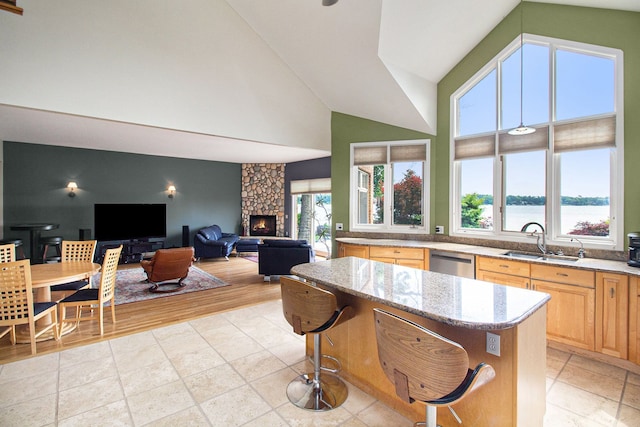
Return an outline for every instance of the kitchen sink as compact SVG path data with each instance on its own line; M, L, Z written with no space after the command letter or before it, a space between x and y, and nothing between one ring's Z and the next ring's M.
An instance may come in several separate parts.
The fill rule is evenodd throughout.
M503 255L514 258L520 258L524 259L537 260L542 259L542 254L537 254L522 252L510 251L503 254Z
M581 258L570 256L549 254L545 254L545 255L533 253L513 251L509 251L503 254L504 255L513 258L525 259L532 260L546 260L562 262L566 262L571 263L576 262Z

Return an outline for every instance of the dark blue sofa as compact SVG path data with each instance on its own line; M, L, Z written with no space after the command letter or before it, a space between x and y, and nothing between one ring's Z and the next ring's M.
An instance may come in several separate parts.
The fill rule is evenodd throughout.
M234 248L234 246L239 239L239 235L232 233L223 233L218 225L212 225L199 230L194 239L195 258L216 258L223 257L228 260L228 257Z
M259 274L264 275L264 280L269 281L271 275L291 275L290 271L293 266L301 264L315 261L315 253L312 246L304 240L265 239L262 244L258 245Z

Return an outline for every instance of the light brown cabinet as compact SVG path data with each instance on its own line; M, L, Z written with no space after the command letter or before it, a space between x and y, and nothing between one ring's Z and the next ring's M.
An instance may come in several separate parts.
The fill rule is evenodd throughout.
M507 260L478 256L476 259L476 279L504 285L527 289L530 289L530 264L526 262Z
M531 284L533 289L550 294L551 299L547 304L547 338L553 340L591 351L595 351L595 275L594 271L535 264L531 264Z
M363 245L357 245L349 244L338 242L338 257L344 257L351 256L368 259L369 257L369 246Z
M628 354L628 324L629 280L627 275L602 272L596 272L596 331L595 350L599 352L627 360Z
M425 249L421 248L386 247L378 246L371 246L369 249L369 259L375 261L396 264L419 269L424 269Z
M629 360L637 364L640 364L640 288L640 279L634 275L629 278L629 330L629 352L628 356Z

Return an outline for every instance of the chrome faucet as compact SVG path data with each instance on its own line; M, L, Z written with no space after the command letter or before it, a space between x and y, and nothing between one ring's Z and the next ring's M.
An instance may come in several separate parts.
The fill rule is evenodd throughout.
M577 241L580 245L580 248L578 252L578 257L580 258L584 258L586 251L585 253L583 242L576 238L571 238L571 242Z
M529 235L536 236L537 240L536 244L538 248L543 254L547 254L546 243L546 236L544 227L540 224L536 222L528 222L521 228L521 232L526 232L528 227L532 225L538 226L540 228L541 232L539 235L536 229ZM542 236L542 242L540 241Z

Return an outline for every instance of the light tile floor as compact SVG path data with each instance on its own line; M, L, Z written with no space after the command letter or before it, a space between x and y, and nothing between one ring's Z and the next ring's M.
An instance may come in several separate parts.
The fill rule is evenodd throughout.
M282 315L280 302L276 301L78 348L28 359L0 366L0 426L185 426L336 426L353 427L376 426L410 427L411 422L353 386L345 404L336 410L319 414L299 409L288 402L285 393L286 386L297 374L304 363L304 339L294 334ZM544 427L569 426L640 426L640 377L625 370L549 348L547 411Z

